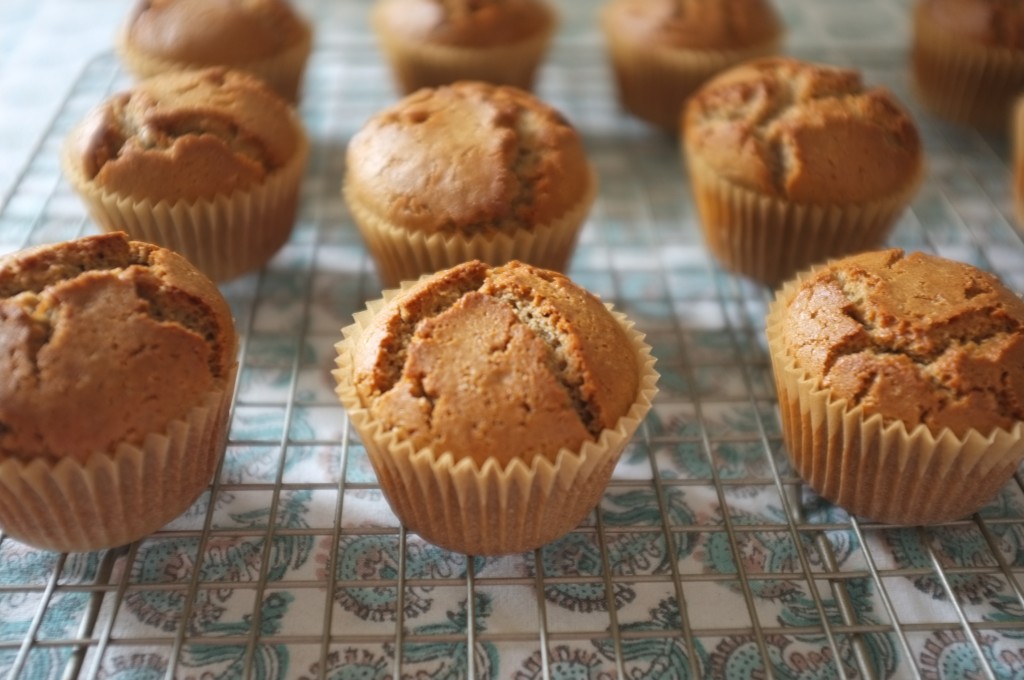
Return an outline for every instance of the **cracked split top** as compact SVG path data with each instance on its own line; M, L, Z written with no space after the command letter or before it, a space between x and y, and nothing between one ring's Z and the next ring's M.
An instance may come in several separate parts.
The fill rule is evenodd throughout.
M106 100L70 133L65 149L65 167L86 181L95 183L111 193L139 200L195 201L247 190L259 184L294 157L303 134L299 121L286 102L261 81L246 73L217 67L196 71L160 74Z
M121 442L139 445L148 433L165 433L170 421L182 417L213 389L224 389L235 361L235 332L230 309L217 288L179 255L157 246L129 240L124 234L114 233L28 249L0 258L0 376L0 457L61 459L67 457L84 462L93 452L110 452Z
M936 433L947 427L960 437L973 428L985 436L995 428L1011 429L1017 421L1024 421L1024 302L992 275L969 265L920 252L906 254L898 248L852 256L832 262L803 281L785 311L778 343L806 374L817 378L832 398L863 406L867 415L878 413L887 419L901 419L909 429L922 423Z
M347 151L346 194L377 217L402 228L430 233L438 232L472 234L489 230L510 231L549 223L563 216L589 194L593 180L582 139L576 129L556 110L524 90L474 81L463 81L447 86L421 89L372 117L351 140Z
M689 102L684 114L684 141L689 155L727 181L746 189L778 199L811 204L847 205L874 201L892 196L917 182L923 169L923 148L913 119L886 89L865 87L858 71L773 56L748 62L724 73L705 84Z
M374 317L353 348L354 384L362 404L385 431L397 431L401 440L410 440L417 450L428 446L439 453L450 451L457 460L470 456L481 464L490 456L505 464L518 457L528 464L536 456L553 456L563 447L577 451L585 441L596 440L602 430L614 427L636 401L639 385L638 356L623 327L598 299L562 275L516 262L493 268L474 260L426 278L397 295Z

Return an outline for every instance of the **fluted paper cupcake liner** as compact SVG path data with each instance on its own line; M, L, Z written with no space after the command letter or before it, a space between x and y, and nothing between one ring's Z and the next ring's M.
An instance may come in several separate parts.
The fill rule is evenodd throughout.
M566 214L550 223L525 227L508 232L493 230L468 235L460 233L425 233L403 228L382 219L362 205L357 195L346 186L344 192L346 203L376 265L385 287L396 287L401 281L410 280L475 259L497 266L516 259L545 269L565 272L580 232L586 220L597 193L597 174L592 170L587 192Z
M295 222L300 188L310 145L297 118L295 122L299 140L293 156L286 165L272 173L261 183L243 191L193 202L139 199L110 192L82 175L71 156L71 148L64 147L63 164L65 176L83 200L93 220L105 231L124 231L133 239L156 244L178 252L214 281L226 281L263 266L290 237Z
M509 85L531 91L557 24L557 18L553 13L549 26L536 35L517 43L489 45L485 47L464 47L408 40L396 35L385 26L377 9L371 16L373 26L382 51L386 57L400 91L406 95L424 87L435 87L463 80L476 80L502 85Z
M619 102L626 111L674 135L681 134L681 115L685 100L709 78L726 69L753 58L772 55L778 52L780 40L776 39L743 49L731 50L687 50L633 43L617 36L617 27L604 18L603 23L606 45L616 83Z
M1015 97L1024 89L1024 50L979 45L951 36L946 32L931 25L923 16L920 8L915 15L912 56L914 88L919 99L932 112L953 122L974 125L1002 132L1007 130Z
M832 258L872 249L882 245L915 193L922 178L923 169L903 187L895 187L892 195L873 201L846 205L804 204L776 198L755 192L725 180L693 154L684 149L690 180L700 219L700 226L708 249L728 269L769 286L775 286L803 270Z
M635 350L641 377L635 402L614 428L604 430L596 441L588 441L576 452L564 448L550 458L539 454L528 465L517 458L503 467L493 457L480 464L471 459L455 460L452 454L425 448L418 451L392 431L385 431L362 406L353 384L352 348L370 320L399 290L384 291L384 298L368 303L366 311L355 314L355 324L343 329L344 339L336 345L338 353L336 370L337 394L367 451L388 503L405 526L436 545L465 554L485 555L514 553L530 550L563 536L577 526L599 501L622 452L650 408L658 387L651 349L622 313L612 312L627 333Z
M72 459L27 461L12 457L0 458L0 526L4 534L35 547L63 552L96 550L126 544L152 533L185 511L208 485L224 449L235 373L234 368L229 379L212 391L181 420L172 421L165 432L147 434L141 445L121 443L112 451L92 453L84 463Z
M286 100L294 105L298 100L305 69L312 47L312 32L310 31L297 43L278 54L263 59L242 63L224 65L253 74L265 82ZM177 61L148 55L134 48L128 43L124 30L118 33L115 44L118 55L126 69L138 79L145 79L161 73L198 69L221 64L203 64Z
M901 420L886 421L880 414L866 415L863 408L833 397L802 369L781 342L786 307L811 269L782 287L769 309L766 319L766 331L778 397L784 441L790 459L796 472L823 497L856 515L883 522L903 524L931 524L962 518L978 510L998 493L1024 458L1024 423L1018 422L1010 431L998 429L986 436L974 430L959 437L947 428L936 434L923 424L909 429Z

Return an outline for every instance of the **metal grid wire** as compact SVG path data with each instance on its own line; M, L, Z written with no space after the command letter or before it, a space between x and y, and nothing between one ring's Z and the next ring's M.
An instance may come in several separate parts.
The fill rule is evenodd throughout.
M675 142L621 116L596 41L566 41L553 53L539 92L580 127L601 177L602 191L572 263L571 277L625 311L649 335L664 379L654 409L623 457L599 509L568 537L531 553L484 560L446 553L405 532L389 512L333 392L329 372L340 330L381 288L340 197L344 144L369 115L396 97L375 48L367 38L321 46L310 69L302 111L315 143L293 239L265 270L223 286L241 334L241 366L228 449L209 491L180 519L140 543L92 554L54 555L0 537L0 665L12 677L349 677L529 678L738 677L1003 677L1020 670L1024 617L1024 486L1019 475L982 514L933 528L891 527L858 520L816 498L792 472L783 452L761 323L770 292L720 271L703 249ZM995 271L1017 290L1024 289L1024 244L1010 219L1006 141L943 125L916 111L929 153L929 179L891 241L899 246L936 252ZM5 251L96 231L58 172L58 149L69 127L112 91L128 84L112 54L90 61L0 207L0 246ZM911 105L902 53L815 51L802 56L861 67L869 82L886 84Z

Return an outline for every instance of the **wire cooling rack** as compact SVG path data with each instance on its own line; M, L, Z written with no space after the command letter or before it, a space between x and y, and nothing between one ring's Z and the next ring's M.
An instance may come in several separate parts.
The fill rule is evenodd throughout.
M783 450L761 325L770 292L719 270L703 248L676 143L619 113L598 41L592 36L562 42L549 59L539 92L580 127L601 177L601 192L572 262L570 276L632 317L653 345L662 379L654 409L625 453L597 511L568 536L534 552L497 558L471 558L437 549L402 528L386 506L365 455L332 391L333 346L354 313L380 294L380 283L340 197L344 145L370 114L395 99L386 70L368 37L321 42L308 73L302 113L315 143L292 240L264 270L223 286L242 336L241 367L227 451L209 490L181 518L139 543L95 553L57 554L34 550L0 534L0 671L13 678L486 678L490 679L1016 677L1024 668L1024 488L1019 474L979 515L931 528L885 526L859 520L817 498L792 472ZM995 271L1017 290L1024 290L1024 243L1011 220L1006 140L944 125L915 110L928 149L928 179L891 240L897 246L932 251ZM112 54L102 54L81 73L18 179L0 202L0 251L96 232L59 172L58 149L68 129L105 96L129 83ZM860 67L869 83L886 84L913 108L901 51L811 50L801 56Z

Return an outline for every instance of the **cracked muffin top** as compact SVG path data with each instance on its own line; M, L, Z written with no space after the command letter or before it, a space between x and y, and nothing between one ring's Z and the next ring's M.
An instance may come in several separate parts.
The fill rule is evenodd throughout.
M153 57L199 65L237 65L273 56L308 38L311 29L286 0L139 0L129 15L120 38L135 48Z
M923 149L913 119L886 89L865 87L859 72L786 58L771 57L747 62L710 80L691 98L684 112L684 140L691 162L701 162L729 183L772 197L802 203L845 205L885 198L917 182L923 171Z
M120 441L139 445L148 433L163 433L173 419L181 418L214 388L224 389L235 362L236 337L230 310L217 288L182 257L158 246L132 241L120 232L23 250L0 258L0 391L0 457L75 459L83 463L94 451L110 452Z
M547 4L539 0L382 0L375 7L373 19L400 38L461 47L485 47L519 42L551 29L555 21L555 14Z
M1014 50L1024 50L1024 4L1018 0L919 0L914 10L916 20L956 38L991 47L1002 47ZM923 25L918 23L918 29Z
M742 49L775 41L783 34L783 26L771 3L765 0L610 0L602 10L602 19L614 28L614 35L642 44L690 50L725 50Z
M587 193L593 180L580 134L558 111L521 89L465 80L448 86L421 89L372 117L352 139L347 149L346 192L378 217L405 228L427 232L459 232L468 234L488 229L511 230L549 222L562 216Z
M259 79L242 72L215 67L198 71L161 74L140 83L128 91L113 96L91 112L69 135L64 152L65 168L109 192L139 199L192 201L249 189L291 160L303 135L301 125L286 102Z
M562 275L516 262L493 268L474 260L423 279L400 293L379 311L353 347L354 385L361 401L374 420L420 449L428 446L438 453L450 451L458 460L469 456L481 464L491 456L503 465L518 457L528 464L536 456L553 457L563 447L576 451L585 441L597 439L601 431L615 426L636 400L640 380L636 352L625 331L603 303Z
M801 282L782 319L782 345L804 373L817 377L833 398L863 406L867 415L878 413L887 419L903 421L909 429L921 423L936 433L947 427L959 437L973 428L986 435L996 428L1010 429L1017 421L1024 421L1024 302L992 275L969 265L918 252L907 254L897 248L852 256L831 263Z

